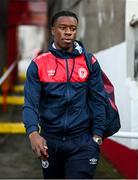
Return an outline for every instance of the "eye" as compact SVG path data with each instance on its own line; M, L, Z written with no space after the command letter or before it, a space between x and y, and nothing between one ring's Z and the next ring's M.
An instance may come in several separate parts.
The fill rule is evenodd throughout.
M72 31L76 31L77 29L77 27L73 26L69 29Z
M65 26L61 26L59 27L61 30L65 30L67 28Z

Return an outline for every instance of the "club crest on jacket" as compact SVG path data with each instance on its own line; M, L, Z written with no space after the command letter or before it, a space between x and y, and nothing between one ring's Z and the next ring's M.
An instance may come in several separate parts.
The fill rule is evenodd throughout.
M79 77L83 79L87 77L88 72L87 71L84 67L82 67L78 69L78 71Z

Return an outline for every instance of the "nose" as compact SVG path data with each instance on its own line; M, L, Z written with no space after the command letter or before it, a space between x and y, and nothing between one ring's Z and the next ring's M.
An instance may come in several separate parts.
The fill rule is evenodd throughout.
M71 35L72 33L70 28L68 26L65 31L65 35Z

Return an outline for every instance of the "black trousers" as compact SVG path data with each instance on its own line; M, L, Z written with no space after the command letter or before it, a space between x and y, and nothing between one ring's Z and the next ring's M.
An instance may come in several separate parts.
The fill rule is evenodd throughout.
M94 142L90 134L86 133L82 135L68 140L61 140L54 138L47 138L47 142L48 148L49 157L47 161L42 161L43 168L43 175L45 179L66 179L64 178L71 179L92 179L95 173L96 168L99 160L99 154L100 152L98 144Z

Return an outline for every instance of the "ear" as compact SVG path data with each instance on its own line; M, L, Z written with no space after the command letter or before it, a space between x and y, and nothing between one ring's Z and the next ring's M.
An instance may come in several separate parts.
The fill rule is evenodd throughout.
M51 29L51 33L54 37L55 33L55 28L53 26Z

